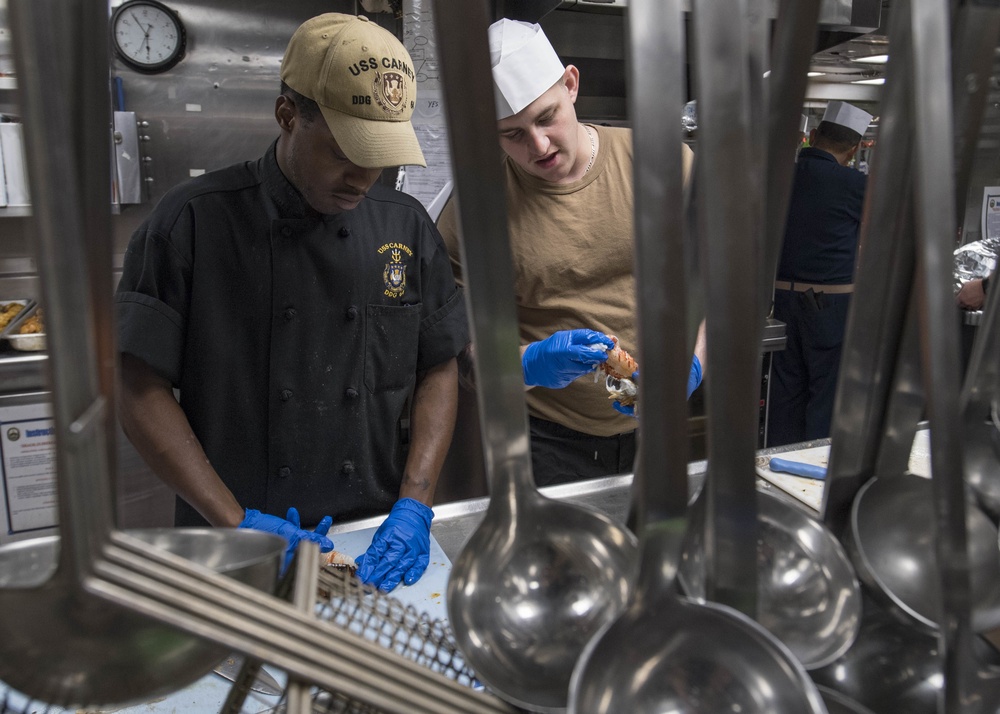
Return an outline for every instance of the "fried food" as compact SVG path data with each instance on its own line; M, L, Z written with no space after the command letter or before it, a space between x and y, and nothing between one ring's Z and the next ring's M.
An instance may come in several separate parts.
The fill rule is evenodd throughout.
M0 303L0 331L4 328L23 310L24 306L23 304L14 302L8 303Z
M44 328L42 320L41 308L24 321L17 330L18 334L39 334L44 333Z

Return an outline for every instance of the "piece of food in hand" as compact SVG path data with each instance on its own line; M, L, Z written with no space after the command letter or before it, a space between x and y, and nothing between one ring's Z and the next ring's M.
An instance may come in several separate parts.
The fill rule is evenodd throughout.
M619 380L630 380L632 374L636 372L639 368L635 359L619 345L619 339L615 336L609 335L615 346L609 350L607 360L599 365L600 369L609 375Z
M328 553L324 562L324 566L328 568L347 571L348 575L355 575L357 570L357 564L354 558L337 550L333 550Z
M619 379L610 375L606 375L606 388L609 394L609 399L618 402L624 406L632 406L636 405L638 392L637 385L630 379Z

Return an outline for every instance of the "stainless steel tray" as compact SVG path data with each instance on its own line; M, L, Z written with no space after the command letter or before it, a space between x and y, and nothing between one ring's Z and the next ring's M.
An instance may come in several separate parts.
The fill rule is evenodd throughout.
M20 328L30 317L38 312L39 306L35 300L27 301L26 307L0 332L0 339L4 340L14 349L20 351L38 351L45 350L47 345L45 332L39 333L19 334Z

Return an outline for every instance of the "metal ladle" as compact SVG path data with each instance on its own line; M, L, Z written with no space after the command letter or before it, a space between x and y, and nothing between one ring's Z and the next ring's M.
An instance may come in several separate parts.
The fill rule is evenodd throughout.
M85 705L128 702L170 691L199 678L227 654L225 648L101 599L86 590L92 556L111 527L109 370L110 359L97 360L98 327L110 325L110 249L110 197L107 181L84 181L82 166L108 177L107 62L97 50L87 53L86 38L100 38L106 31L106 8L91 2L93 12L67 11L62 3L42 1L11 4L13 37L25 119L38 261L48 325L55 429L60 536L23 541L0 548L0 644L0 678L17 689L50 703ZM167 549L266 590L273 586L283 545L280 538L260 533L241 538L225 531L136 531L134 535L154 547ZM69 77L80 82L71 89L102 105L103 111L74 113L69 102ZM97 137L74 143L77 131L88 137L88 129ZM75 43L62 42L72 27ZM83 18L85 33L73 22ZM106 53L105 42L93 40Z
M626 611L588 644L572 677L569 711L584 714L609 713L759 711L800 713L825 711L817 690L787 648L749 617L725 605L682 598L675 589L675 578L682 542L687 532L687 409L682 381L691 358L684 335L687 281L677 257L684 250L680 216L682 184L679 136L663 129L662 117L682 106L683 22L679 0L634 0L629 9L631 52L635 69L652 63L660 70L655 78L638 69L632 73L629 96L645 98L633 104L637 243L636 266L639 293L640 355L644 367L639 386L643 410L636 473L636 515L641 527L641 559L638 585ZM713 319L726 324L725 310L709 313L709 349L712 356ZM711 132L712 103L701 116ZM723 245L722 235L705 231L704 236ZM711 374L728 386L723 370ZM726 478L726 474L710 471L708 478ZM708 414L718 425L720 414ZM736 262L747 256L737 251Z
M854 643L861 625L862 613L861 590L851 562L839 541L801 505L773 493L757 491L758 528L758 614L755 619L787 646L807 670L823 667L844 654ZM706 597L702 531L704 527L705 499L700 497L693 507L690 516L689 538L685 542L678 578L684 593L699 600Z
M287 544L277 536L236 529L213 529L206 537L224 544L198 565L178 545L188 535L171 528L152 542L112 528L108 431L100 431L108 413L99 394L109 393L114 362L108 184L107 2L64 3L59 0L16 0L11 6L23 110L32 132L26 133L40 249L39 267L50 326L50 356L57 434L61 546L56 574L38 585L52 571L51 558L31 557L32 566L12 565L15 574L0 590L0 662L9 684L27 683L36 690L24 694L53 703L117 704L178 688L234 651L281 668L289 674L386 711L431 714L509 711L505 703L453 681L335 623L322 621L254 587L213 571L236 561L247 562L239 547L265 544L258 553L275 571ZM94 52L69 63L54 60L82 42ZM88 81L61 84L85 68ZM37 579L22 570L37 565ZM117 664L131 653L137 661ZM82 202L78 191L94 192ZM91 291L81 285L89 273ZM105 368L101 381L94 363ZM74 10L87 6L80 19Z
M486 43L488 19L486 2L435 2L436 33L450 41L440 46L452 156L457 189L467 300L471 315L480 420L492 498L483 520L453 564L448 585L447 610L458 647L484 685L507 701L535 711L560 711L566 706L570 674L586 642L624 608L636 570L637 548L635 536L600 513L540 496L532 477L522 369L518 357L518 324L510 287L513 283L494 103Z
M869 482L854 501L850 535L864 547L876 573L884 575L891 560L906 562L906 553L899 548L906 539L923 536L894 520L889 504L906 523L914 521L914 502L933 503L934 547L920 560L909 560L911 576L888 583L883 576L872 591L898 595L901 587L909 582L911 597L920 586L913 582L913 573L935 569L939 580L926 586L939 592L941 600L926 609L938 624L938 652L931 662L939 668L938 680L944 693L927 699L926 707L943 705L943 711L995 711L997 696L997 670L981 659L971 625L973 608L979 605L970 574L970 560L979 546L970 547L969 509L962 474L959 395L959 366L957 321L950 286L952 256L949 236L954 220L952 120L949 102L938 102L930 112L912 113L912 106L922 106L950 85L949 19L946 5L913 3L903 14L893 16L894 23L902 20L912 41L897 55L912 63L912 104L903 109L915 117L914 145L921 148L915 153L913 179L913 211L919 251L917 290L921 366L931 425L932 477L930 483L892 473ZM995 574L997 553L985 538L981 541ZM869 523L874 513L887 528L877 529ZM902 358L911 357L917 350L907 347L904 336ZM879 690L863 692L863 698L877 698ZM886 432L899 431L890 421ZM904 455L890 461L904 462ZM889 34L896 42L896 30ZM912 434L901 443L909 444ZM857 525L868 526L865 533Z

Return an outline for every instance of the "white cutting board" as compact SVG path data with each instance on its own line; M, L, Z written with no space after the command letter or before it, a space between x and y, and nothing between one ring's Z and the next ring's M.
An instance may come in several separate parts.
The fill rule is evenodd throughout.
M807 505L818 513L821 507L825 481L794 476L786 473L772 471L766 466L769 456L758 456L756 462L756 471L758 476ZM916 475L930 477L930 453L929 430L921 429L916 434L911 451L909 462L909 470ZM830 445L787 452L773 455L783 458L824 467L828 467Z
M425 612L434 620L447 620L446 599L447 585L451 567L450 560L432 534L430 538L430 554L428 567L422 577L414 585L407 586L401 583L389 595L405 604L411 605L419 612ZM336 550L348 554L356 559L363 555L369 546L377 528L373 527L368 529L330 534Z
M795 476L785 473L771 471L766 465L769 460L769 456L758 456L756 462L756 471L758 476L809 506L818 512L821 506L824 486L825 481ZM818 447L787 452L773 455L786 459L824 467L828 465L830 446L826 445Z

